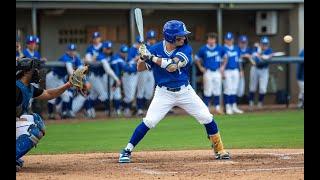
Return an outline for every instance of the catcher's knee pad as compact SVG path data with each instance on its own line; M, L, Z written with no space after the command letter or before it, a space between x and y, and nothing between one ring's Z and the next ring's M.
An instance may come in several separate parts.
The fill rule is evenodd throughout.
M43 137L44 133L38 128L36 124L33 124L29 126L28 130L28 134L23 134L18 137L16 141L16 160L17 160L23 156L33 148L40 140Z
M33 113L34 123L35 123L37 128L43 133L44 136L45 133L45 125L43 120L40 115L36 114L38 113Z

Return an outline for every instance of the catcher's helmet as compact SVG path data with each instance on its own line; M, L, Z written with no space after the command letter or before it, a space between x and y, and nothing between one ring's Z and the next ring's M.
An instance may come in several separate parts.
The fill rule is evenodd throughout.
M38 83L40 80L39 70L42 66L42 62L38 59L30 58L22 58L17 62L16 69L16 79L19 79L22 75L23 77L24 72L32 71L32 78L30 82Z
M156 38L156 32L153 30L149 30L147 33L147 39L151 39Z
M185 36L191 33L187 30L185 24L181 21L175 20L171 20L167 22L166 22L164 26L163 27L163 35L165 40L170 43L175 43L177 35L178 36Z

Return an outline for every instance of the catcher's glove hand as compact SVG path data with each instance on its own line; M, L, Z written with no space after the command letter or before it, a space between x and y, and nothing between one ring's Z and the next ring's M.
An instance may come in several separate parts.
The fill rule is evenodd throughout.
M85 77L88 72L88 65L84 65L86 66L76 69L72 75L71 77L70 75L69 81L73 87L75 87L82 95L86 96L86 93L84 93L88 90L87 89L84 85L84 83Z

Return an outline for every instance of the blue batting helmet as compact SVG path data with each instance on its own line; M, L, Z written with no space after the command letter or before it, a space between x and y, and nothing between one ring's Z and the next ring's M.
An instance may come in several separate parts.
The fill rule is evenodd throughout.
M264 36L262 38L261 36L260 43L263 44L269 44L270 42L268 38L269 37Z
M227 32L227 33L224 37L225 40L232 40L234 37L232 33L231 32Z
M113 45L111 41L106 41L104 42L103 43L102 48L112 48L112 44Z
M147 39L157 38L156 37L156 32L153 30L149 30L147 33Z
M123 44L120 46L120 52L125 53L127 53L129 49L127 45Z
M171 20L167 22L166 22L164 26L163 27L163 35L165 40L170 43L174 43L176 41L176 37L179 36L185 36L191 33L187 30L185 24L181 21L175 20Z
M247 36L243 35L242 34L239 38L239 42L248 42L248 40Z

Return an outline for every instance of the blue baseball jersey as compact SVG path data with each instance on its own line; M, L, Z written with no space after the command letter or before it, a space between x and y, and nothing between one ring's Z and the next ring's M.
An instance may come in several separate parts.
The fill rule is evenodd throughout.
M298 63L297 66L297 80L302 81L304 81L304 62L302 63ZM300 57L304 57L304 48L299 54Z
M203 62L203 66L207 69L211 69L209 70L215 71L220 68L221 63L222 61L222 59L225 55L225 49L222 47L218 45L211 47L207 45L205 45L201 47L195 56L195 60L200 60L200 58Z
M152 54L160 58L169 58L171 59L177 57L178 59L187 61L187 62L186 66L178 70L173 72L169 72L165 69L154 63L153 61L149 60L146 61L147 65L147 67L152 69L153 71L154 76L155 80L155 84L159 86L163 86L171 88L175 88L180 87L180 86L189 84L189 71L192 61L192 49L190 45L186 44L183 45L170 52L167 51L165 47L165 41L161 41L152 46L150 49L151 54Z
M112 57L111 66L114 70L115 74L119 77L121 77L121 73L123 72L132 73L137 72L137 69L136 65L132 64L131 65L127 63L125 59L120 56L119 54L115 54L113 58Z
M72 64L74 68L75 69L82 65L82 63L79 57L77 56L75 56L73 57L66 53L58 59L59 62L68 63L72 63ZM67 76L68 74L66 67L55 67L52 69L55 75L58 75L59 78L63 78Z
M224 48L225 53L227 58L227 62L225 70L226 69L232 70L235 69L239 69L240 67L240 51L238 47L237 46L233 46L229 47L225 45Z
M96 61L99 56L99 55L103 53L102 43L101 43L97 46L92 45L94 44L89 45L87 49L86 50L86 54L90 54L91 56L96 57ZM90 72L92 72L96 75L102 75L104 71L103 71L102 67L96 66L92 65L94 66L89 66Z
M251 55L252 53L252 49L248 47L244 48L242 48L238 47L239 51L240 57L243 55L247 54ZM240 58L240 62L242 63L243 62L242 58Z
M23 50L23 53L24 57L29 58L35 58L40 59L41 57L39 52L37 51L32 52L28 50L30 49L27 48Z
M106 60L110 65L110 62L113 57L113 55L106 55L105 53L101 53L97 56L96 61L96 62L100 62L104 60ZM93 73L98 76L103 76L104 73L105 75L105 71L102 65L100 66L94 66L92 69Z
M253 59L256 63L256 67L260 69L265 68L267 68L269 64L265 61L267 60L263 60L256 56L258 49L255 49L255 52L253 52ZM273 52L271 48L267 48L266 50L262 50L261 53L261 55L271 55Z

